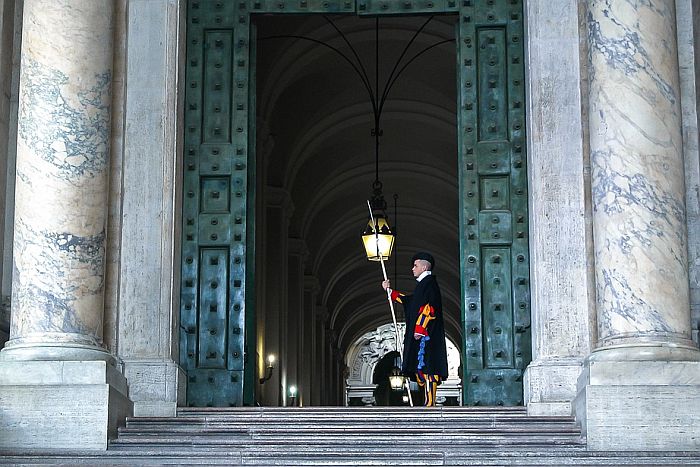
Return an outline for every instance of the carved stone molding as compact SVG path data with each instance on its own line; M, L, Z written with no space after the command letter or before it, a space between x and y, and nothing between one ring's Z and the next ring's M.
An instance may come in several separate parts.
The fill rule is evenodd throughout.
M374 387L373 376L376 365L384 356L396 350L396 338L393 324L389 323L365 334L351 345L345 356L345 362L350 372L346 380L346 388L347 402L354 398L365 396L369 387ZM439 391L447 395L459 398L459 393L461 385L461 378L459 377L460 355L458 348L448 339L447 344L449 376ZM398 323L399 335L403 335L405 331L405 323Z

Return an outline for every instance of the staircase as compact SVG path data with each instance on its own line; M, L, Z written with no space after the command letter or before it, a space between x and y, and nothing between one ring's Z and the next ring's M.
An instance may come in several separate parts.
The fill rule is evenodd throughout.
M197 464L304 465L594 465L700 464L700 453L668 453L638 452L634 453L588 452L581 434L572 417L528 416L524 407L362 408L180 408L177 417L130 417L105 453L44 454L31 456L31 462L50 463L129 465ZM29 457L5 456L0 462L24 463Z

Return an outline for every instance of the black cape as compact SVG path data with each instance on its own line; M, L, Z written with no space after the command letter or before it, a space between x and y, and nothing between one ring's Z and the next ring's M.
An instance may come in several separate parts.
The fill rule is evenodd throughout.
M414 330L419 311L424 305L429 303L435 309L435 317L428 325L427 331L430 338L426 345L425 349L423 373L427 375L438 375L443 379L448 377L447 355L440 289L434 276L429 274L418 283L413 294L399 297L404 307L406 322L406 330L404 338L404 345L402 371L404 375L415 381L417 369L420 340L414 339Z

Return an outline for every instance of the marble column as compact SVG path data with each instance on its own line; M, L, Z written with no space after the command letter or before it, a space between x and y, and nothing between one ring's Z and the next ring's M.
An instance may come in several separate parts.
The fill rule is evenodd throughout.
M4 359L75 359L110 360L111 356L101 347L104 292L105 244L110 119L113 1L76 1L30 0L25 3L20 90L15 203L13 306L11 338L3 352Z
M587 14L589 58L589 120L592 172L593 229L595 249L597 312L597 345L587 361L579 382L576 413L586 431L589 449L699 449L700 443L692 429L700 418L700 353L691 340L683 157L675 2L670 0L633 1L589 0Z
M126 395L126 379L113 367L114 359L102 346L104 303L105 252L110 132L111 83L113 52L113 0L26 0L24 6L19 104L15 203L14 262L10 339L0 355L0 404L3 408L0 447L21 447L106 449L107 437L115 433L117 421L132 410Z
M668 359L676 360L697 359L699 355L690 338L689 300L684 178L681 124L679 76L674 1L658 0L650 2L619 2L592 0L589 4L590 89L589 114L592 167L592 187L598 327L597 358Z

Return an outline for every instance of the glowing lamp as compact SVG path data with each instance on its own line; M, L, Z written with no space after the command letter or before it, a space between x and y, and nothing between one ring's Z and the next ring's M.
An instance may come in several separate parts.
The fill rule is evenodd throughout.
M386 214L379 210L373 210L374 222L370 218L362 234L362 240L365 248L365 252L368 260L375 261L388 260L391 255L394 243L395 236L388 222Z

